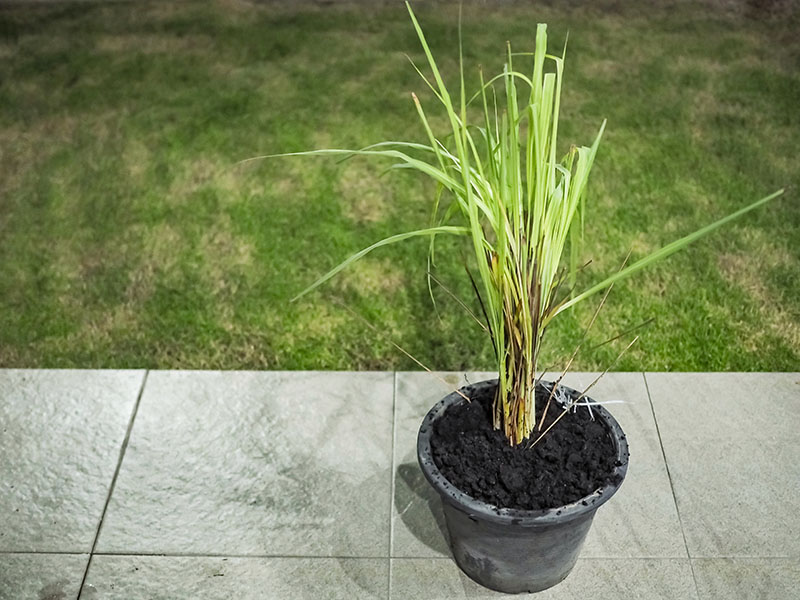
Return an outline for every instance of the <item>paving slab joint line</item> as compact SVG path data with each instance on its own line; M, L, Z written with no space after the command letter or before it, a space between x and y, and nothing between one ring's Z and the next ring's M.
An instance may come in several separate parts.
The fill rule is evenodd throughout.
M106 512L115 488L116 483L124 456L128 445L132 429L146 385L149 374L149 369L146 369L144 374L140 388L134 404L123 441L120 450L117 463L97 528L87 563L78 592L77 600L81 600L81 596L96 548Z
M168 551L164 552L111 551L110 551L108 552L95 552L92 556L101 557L128 557L183 558L201 558L224 559L228 558L243 559L292 559L315 560L378 560L385 559L386 555L332 555L284 554L255 554L221 553L202 552L194 553Z
M393 371L393 384L392 389L393 393L392 406L391 455L389 513L388 511L389 525L389 541L387 557L387 574L388 578L387 589L387 600L391 600L392 590L392 564L394 519L395 473L396 464L395 457L396 448L395 446L397 409L396 399L397 393L397 371Z
M671 492L683 539L686 553L693 579L697 598L700 599L700 592L691 555L689 551L686 535L679 509L673 481L669 466L667 461L659 426L648 384L645 372L642 372L643 379L648 397L649 402L660 445L662 456L670 485Z

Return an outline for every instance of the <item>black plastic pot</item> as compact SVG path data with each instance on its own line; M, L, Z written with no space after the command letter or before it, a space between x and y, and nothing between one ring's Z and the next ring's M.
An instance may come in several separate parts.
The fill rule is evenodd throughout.
M603 488L569 505L543 510L521 510L496 507L471 497L456 488L441 474L432 457L430 439L434 424L449 406L466 401L455 391L434 405L424 419L419 431L417 447L418 460L424 475L441 497L453 555L460 568L471 578L485 587L508 593L537 592L553 586L565 579L574 566L597 509L618 490L627 471L629 453L626 439L618 423L601 405L591 407L595 417L606 423L613 439L620 466L616 467L620 483ZM469 396L497 386L497 380L490 380L462 388L462 393ZM577 392L564 388L570 395Z

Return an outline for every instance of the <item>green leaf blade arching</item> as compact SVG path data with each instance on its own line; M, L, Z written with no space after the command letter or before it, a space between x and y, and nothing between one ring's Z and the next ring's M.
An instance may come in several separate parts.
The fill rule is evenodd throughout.
M467 229L463 227L453 226L440 226L419 230L394 235L379 241L352 255L317 280L291 299L292 303L312 291L330 279L348 266L350 265L375 249L409 239L414 237L429 236L434 236L438 234L454 234L459 235L467 233Z
M606 288L615 282L628 277L635 273L660 260L664 259L722 226L761 206L783 194L785 190L781 189L767 196L696 231L666 245L607 278L572 298L553 313L552 317Z

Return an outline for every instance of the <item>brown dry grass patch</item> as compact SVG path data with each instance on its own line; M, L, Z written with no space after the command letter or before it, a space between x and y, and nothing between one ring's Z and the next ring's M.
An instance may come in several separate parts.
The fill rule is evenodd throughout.
M337 186L337 190L346 216L357 223L372 223L382 220L392 200L391 191L379 177L379 172L376 166L362 162L351 161L340 170Z
M770 331L793 347L800 347L800 323L795 316L785 309L786 299L769 285L765 275L771 269L782 266L796 269L800 268L797 260L786 249L762 242L758 254L744 253L724 253L719 256L717 262L720 273L726 281L744 291L758 308L763 323ZM756 349L759 345L757 340L751 340L749 345ZM762 331L757 337L764 335Z

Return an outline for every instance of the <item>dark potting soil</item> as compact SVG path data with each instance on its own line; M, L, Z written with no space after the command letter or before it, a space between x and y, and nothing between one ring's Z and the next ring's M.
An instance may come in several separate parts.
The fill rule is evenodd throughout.
M617 457L609 431L602 421L592 419L588 410L581 406L565 415L535 446L529 448L530 442L538 436L538 428L530 440L516 447L511 446L501 431L493 429L491 415L494 387L484 388L484 395L473 394L471 402L463 401L448 408L435 424L431 438L432 455L436 465L448 481L469 496L502 508L530 510L556 508L579 500L603 486L619 482L612 471L617 464ZM542 432L556 419L563 410L552 400ZM537 407L543 409L550 392L540 388L537 392Z

